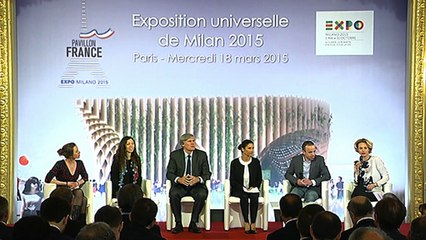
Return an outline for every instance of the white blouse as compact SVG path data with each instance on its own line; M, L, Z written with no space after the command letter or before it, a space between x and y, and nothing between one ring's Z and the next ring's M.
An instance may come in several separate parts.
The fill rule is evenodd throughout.
M360 173L363 169L365 172L363 178L366 185L370 183L377 183L379 187L375 187L372 191L382 191L382 185L386 184L389 180L389 175L384 163L380 157L371 155L369 160L367 161L369 165L368 168L364 168L360 169ZM355 171L354 175L355 177L355 183L357 183L358 176Z

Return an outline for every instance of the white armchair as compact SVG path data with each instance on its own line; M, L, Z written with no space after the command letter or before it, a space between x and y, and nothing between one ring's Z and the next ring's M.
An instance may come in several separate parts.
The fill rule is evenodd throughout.
M317 199L314 203L321 205L325 210L328 210L329 200L330 194L330 190L329 181L322 181L321 184L321 198ZM283 195L287 195L286 194L291 192L291 186L292 188L290 181L289 181L285 179L283 183ZM303 206L304 206L312 203L305 203L304 201Z
M244 220L243 216L241 212L240 202L240 198L232 196L230 196L230 183L229 179L226 179L224 189L224 229L229 231L229 228L244 227ZM263 180L260 189L259 202L259 206L257 214L256 227L262 228L264 231L268 231L268 217L269 195L269 180Z
M105 190L106 204L112 206L117 206L117 198L112 198L112 184L111 180L108 180L105 184ZM141 188L144 194L144 197L148 198L152 198L151 197L153 186L152 180L146 179L142 179L141 186Z
M204 207L199 217L200 220L197 225L200 227L205 228L205 230L211 230L210 209L210 203L211 181L207 179L206 185L208 192L207 198L206 198ZM191 196L186 196L181 199L182 209L181 208L182 214L182 225L185 227L189 226L194 200ZM170 198L167 196L166 207L166 229L171 230L175 225L175 221L174 216L171 210ZM171 181L167 179L166 184L166 191L168 195L170 191L171 187Z
M344 216L344 226L345 230L351 228L353 225L352 221L350 217L349 212L347 209L348 204L351 199L351 196L355 187L355 186L354 182L352 182L346 183L345 181L344 186L343 202ZM382 186L383 192L386 193L392 192L393 184L389 182L388 182ZM373 208L377 202L372 202Z
M89 181L87 181L81 188L83 192L85 197L87 198L87 202L86 221L88 224L93 222L94 220L94 207L93 200L94 196L93 189L93 183ZM43 191L44 199L48 199L52 191L56 189L56 184L52 183L44 183Z

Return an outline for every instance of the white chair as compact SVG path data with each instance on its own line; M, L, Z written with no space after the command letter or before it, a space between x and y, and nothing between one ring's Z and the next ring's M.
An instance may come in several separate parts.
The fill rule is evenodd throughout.
M240 202L240 198L232 196L230 196L230 183L229 179L226 179L224 189L224 229L228 230L232 228L244 227L244 220L243 216L241 212ZM269 230L268 229L268 217L269 195L269 180L263 180L260 188L259 203L256 222L256 227L261 228L265 231Z
M106 204L112 206L117 206L117 198L112 198L112 184L111 180L107 180L105 184L105 190ZM141 186L142 191L143 191L145 199L146 198L151 198L151 197L153 186L152 180L146 179L142 179Z
M211 230L210 209L210 203L211 181L207 179L206 185L208 192L207 198L206 198L204 207L200 214L199 219L197 226L205 229L206 230ZM182 215L182 223L183 227L188 227L190 222L193 207L194 199L190 196L186 196L181 199L182 209L181 207ZM167 195L166 208L166 229L171 230L175 225L175 218L171 210L170 199ZM166 191L168 195L171 188L171 181L167 179L166 184Z
M354 182L352 182L346 183L345 181L344 186L343 202L344 216L344 226L345 230L346 230L352 227L353 225L349 212L347 209L348 204L351 199L351 196L355 187L355 186ZM383 193L387 193L392 192L393 184L389 182L388 182L382 186ZM372 202L373 208L377 202Z
M303 207L309 204L315 203L322 206L325 210L328 210L329 201L330 191L329 181L322 181L321 184L321 198L317 199L316 201L311 203L307 203L303 202ZM283 183L283 195L287 195L286 194L291 192L291 184L289 180L285 179Z
M82 186L81 190L83 191L84 195L87 199L86 221L88 224L93 222L94 220L94 210L93 201L94 203L93 183L89 181L88 181ZM52 191L56 189L56 184L52 183L44 183L43 191L44 199L48 199Z

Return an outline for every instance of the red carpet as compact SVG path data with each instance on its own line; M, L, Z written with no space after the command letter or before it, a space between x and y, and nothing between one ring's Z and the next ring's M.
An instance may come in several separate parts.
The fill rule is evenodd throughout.
M266 239L267 235L272 232L283 226L281 222L269 222L268 232L265 232L259 228L257 234L245 234L243 228L235 229L231 229L228 231L224 230L222 222L213 222L212 226L210 231L204 231L203 229L201 234L195 234L187 231L185 227L184 232L177 234L173 234L169 231L166 230L165 222L159 223L162 231L162 236L168 240L179 239L189 239L187 240L196 239L212 239L216 240L229 239L248 239L253 240L262 239L262 240ZM401 225L401 232L405 235L407 235L409 228L409 224L408 223Z

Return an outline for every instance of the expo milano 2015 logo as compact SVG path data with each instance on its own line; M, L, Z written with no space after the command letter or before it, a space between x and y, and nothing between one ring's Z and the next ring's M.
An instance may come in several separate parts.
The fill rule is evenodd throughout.
M100 64L100 62L103 56L103 49L100 43L104 40L113 36L115 32L110 28L106 30L107 31L88 27L87 17L86 0L81 0L81 28L79 37L75 39L71 39L69 44L65 48L65 56L69 61L66 70L59 81L58 87L63 88L71 88L78 85L83 86L109 87L110 83Z

